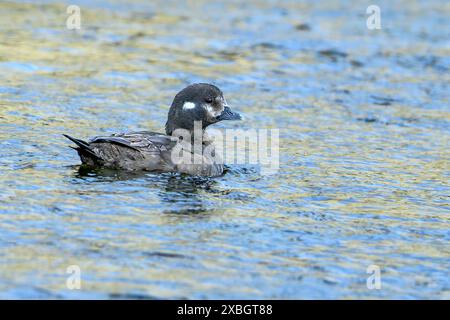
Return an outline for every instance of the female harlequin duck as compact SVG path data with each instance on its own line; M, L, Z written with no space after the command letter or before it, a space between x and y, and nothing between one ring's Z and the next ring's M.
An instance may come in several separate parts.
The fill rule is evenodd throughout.
M223 174L223 164L214 155L214 146L213 141L208 139L204 133L205 128L212 124L224 120L240 120L241 116L237 113L232 111L228 106L221 90L214 85L202 83L190 85L178 93L175 97L170 108L166 125L166 134L145 131L114 134L110 136L99 136L92 139L88 142L65 135L63 135L78 146L73 148L78 152L83 164L90 167L100 167L125 170L141 170L163 172L179 172L193 175L210 176L217 176ZM193 131L198 128L202 137L200 147L195 146L194 138L197 133ZM190 156L174 157L179 154L180 148ZM190 141L184 137L191 137ZM186 139L182 142L182 137Z

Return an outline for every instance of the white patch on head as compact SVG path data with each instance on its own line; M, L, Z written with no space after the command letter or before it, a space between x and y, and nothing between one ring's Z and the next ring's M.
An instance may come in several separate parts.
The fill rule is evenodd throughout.
M185 102L183 105L183 110L187 110L194 109L196 107L195 103L191 102Z
M215 117L219 116L221 113L221 111L217 110L214 109L211 105L207 104L208 105L204 105L204 107L206 110L210 115L210 116Z

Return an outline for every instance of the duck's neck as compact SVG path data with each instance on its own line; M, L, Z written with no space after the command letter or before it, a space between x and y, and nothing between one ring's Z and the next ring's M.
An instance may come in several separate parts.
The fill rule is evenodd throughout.
M197 131L190 131L191 140L191 144L195 147L198 146L198 150L204 150L202 149L213 142L213 141L208 135L205 130L199 130Z
M173 123L167 122L166 125L166 134L173 136L180 137L182 136L184 141L190 141L194 145L198 142L200 146L205 143L209 144L212 140L208 136L204 127L203 126L201 121L194 121L194 127L189 129L185 128L177 128Z

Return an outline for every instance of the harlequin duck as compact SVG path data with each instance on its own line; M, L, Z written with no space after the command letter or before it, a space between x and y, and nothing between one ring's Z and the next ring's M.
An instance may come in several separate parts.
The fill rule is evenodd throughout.
M240 120L242 116L230 109L220 89L214 85L203 83L191 84L179 92L175 97L168 113L168 118L165 128L166 134L147 131L132 132L115 134L108 136L97 136L87 142L64 134L65 137L75 143L78 147L73 147L78 153L84 166L124 170L140 170L160 172L177 172L194 175L209 176L220 176L224 170L222 161L218 161L214 154L214 144L212 140L208 140L204 130L210 125L223 120ZM202 138L201 147L195 147L194 138L197 133L196 128L200 129L200 134ZM189 155L181 158L176 157L181 150ZM186 135L192 139L185 139Z

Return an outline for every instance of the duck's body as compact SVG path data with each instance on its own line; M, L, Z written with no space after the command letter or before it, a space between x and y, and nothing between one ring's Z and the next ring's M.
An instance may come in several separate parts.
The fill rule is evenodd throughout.
M163 172L179 172L193 175L216 176L223 174L223 165L219 158L211 156L214 152L213 142L205 138L204 129L211 124L223 120L236 120L241 118L237 113L233 113L226 104L221 91L217 87L207 84L194 84L181 91L175 98L170 109L168 120L166 124L166 134L147 131L114 134L110 136L99 136L92 139L88 142L65 135L69 139L77 145L76 149L83 164L92 167L102 167L123 170L141 170ZM200 134L194 131L194 121L201 122L201 147L193 147L194 136ZM179 136L186 136L183 132L192 137L183 144ZM182 158L177 157L181 149L184 154ZM207 147L208 152L204 152Z
M101 167L113 169L132 171L137 170L164 172L179 172L193 175L210 176L220 176L223 172L223 166L221 162L216 159L203 154L192 152L193 148L183 148L183 152L187 152L189 155L187 159L197 158L197 162L189 161L174 162L172 158L173 153L179 150L174 150L178 143L178 139L161 133L141 131L142 132L135 132L116 134L109 136L99 136L92 139L87 142L65 135L69 139L78 145L77 150L82 163L90 167ZM210 141L203 141L202 152L205 146L209 145Z

